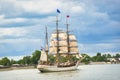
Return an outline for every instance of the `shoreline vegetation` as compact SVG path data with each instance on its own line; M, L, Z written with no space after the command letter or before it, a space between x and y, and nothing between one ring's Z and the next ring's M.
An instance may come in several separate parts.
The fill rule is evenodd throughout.
M32 56L24 56L23 59L21 59L17 61L16 61L12 59L11 60L6 57L5 57L1 59L0 60L0 71L14 70L19 69L35 69L37 64L38 64L39 58L40 60L41 51L37 50L35 50L32 54ZM86 57L82 60L80 65L86 65L84 64L90 65L109 64L120 64L120 53L117 53L113 55L109 54L102 54L99 52L94 56L90 56L87 54L81 54L84 58L84 56ZM49 61L51 63L55 63L55 57L51 55L48 55ZM78 59L74 56L71 56L71 61L75 61ZM60 57L61 62L65 62L66 60L66 58L64 57Z

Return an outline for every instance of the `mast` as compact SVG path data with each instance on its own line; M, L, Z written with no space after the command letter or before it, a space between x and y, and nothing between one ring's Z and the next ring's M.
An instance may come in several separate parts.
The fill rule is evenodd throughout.
M57 36L57 57L56 55L57 64L59 64L59 38L58 25L58 14L56 17L56 24Z
M66 23L67 35L67 44L68 56L68 61L70 57L69 55L70 53L70 45L69 40L69 36L68 25L69 27L68 21L69 15L67 15L66 18Z
M46 28L46 38L45 36L46 40L46 49L47 61L47 65L48 63L48 36L47 29L47 25Z

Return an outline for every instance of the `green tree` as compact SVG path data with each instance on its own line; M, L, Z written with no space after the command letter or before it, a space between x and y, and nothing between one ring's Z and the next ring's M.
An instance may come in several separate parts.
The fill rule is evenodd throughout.
M110 58L112 57L111 54L106 54L108 55L105 57Z
M94 62L98 61L97 60L97 56L93 56L91 60Z
M107 61L107 56L108 55L104 54L102 56L102 61L108 62Z
M40 59L41 51L37 50L34 50L36 51L32 53L32 64L36 64L34 65L38 64L38 60Z
M97 56L96 59L97 62L99 62L103 61L103 57L102 57L100 52L98 52L96 56Z
M32 62L31 57L32 56L26 56L24 57L23 58L23 63L24 65L28 65L32 64L31 60Z
M95 62L100 62L105 61L106 63L107 59L107 55L105 54L101 55L101 53L99 52L95 55L97 56L93 56L91 60Z
M102 56L97 56L96 61L99 62L104 61Z
M16 64L18 62L14 60L12 58L10 62L11 62L11 66L13 64Z
M99 51L96 56L101 56L101 53Z
M120 54L117 53L115 56L115 58L120 58Z
M24 63L23 59L21 59L17 61L18 64L23 65Z
M80 62L86 63L84 64L89 64L91 60L91 57L89 55L85 54L80 54L85 58Z
M2 58L2 60L0 62L0 64L6 66L10 66L11 65L10 60L6 57Z

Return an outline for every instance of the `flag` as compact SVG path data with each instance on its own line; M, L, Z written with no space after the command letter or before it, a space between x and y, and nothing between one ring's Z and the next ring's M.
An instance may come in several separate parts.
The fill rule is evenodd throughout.
M44 50L44 49L41 45L41 51Z
M68 15L65 17L69 18L71 16Z
M59 9L57 9L57 13L61 13Z

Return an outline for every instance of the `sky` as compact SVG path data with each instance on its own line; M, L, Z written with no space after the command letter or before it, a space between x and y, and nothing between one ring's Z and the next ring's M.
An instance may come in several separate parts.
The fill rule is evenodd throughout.
M120 0L0 0L0 57L8 56L11 57L15 57L17 58L26 55L30 55L36 50L40 50L41 46L44 46L45 42L44 43L45 37L45 26L47 26L48 27L49 37L52 32L56 27L55 22L57 13L56 10L59 9L61 13L59 15L59 28L65 30L66 28L65 24L66 16L67 15L69 15L69 29L73 35L74 34L75 34L77 39L80 53L86 53L89 55L94 55L98 52L105 53L110 53L114 54L120 52L120 10L119 3L120 5Z

